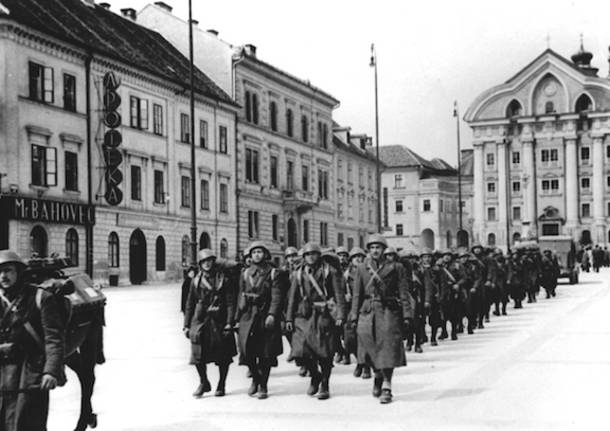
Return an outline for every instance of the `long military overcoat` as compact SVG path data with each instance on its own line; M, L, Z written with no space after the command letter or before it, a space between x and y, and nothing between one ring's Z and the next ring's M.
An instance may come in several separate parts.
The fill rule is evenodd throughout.
M209 273L201 271L195 276L191 284L185 310L184 321L184 326L189 329L189 337L191 341L191 364L208 363L224 364L232 362L232 357L237 354L234 335L232 331L223 331L228 324L232 328L235 311L236 290L231 278L216 264Z
M336 319L344 320L346 312L345 305L345 286L341 279L341 274L332 265L319 263L312 267L305 264L294 272L289 295L287 314L287 321L293 322L294 328L291 357L298 359L332 359L337 349L337 332L334 328ZM322 306L323 302L334 304L329 307ZM315 280L318 288L310 281L310 276Z
M399 263L378 262L369 257L358 267L354 287L354 294L351 313L358 318L357 334L358 338L358 363L370 363L375 369L392 368L406 365L406 359L402 342L402 327L404 319L413 317L413 311L409 294L409 281L404 267Z
M45 431L48 416L49 392L36 390L40 385L43 374L53 375L61 385L65 383L64 364L64 323L61 317L58 304L53 295L41 290L40 307L36 305L36 288L28 285L22 289L15 289L16 295L12 297L10 292L5 292L5 297L16 304L16 310L9 312L9 308L5 301L0 301L0 317L2 333L2 343L13 343L16 348L16 357L0 361L0 429L7 431ZM44 345L44 351L26 330L24 324L28 321Z
M256 358L263 359L272 365L277 366L277 357L283 353L280 322L283 297L280 285L280 272L267 263L259 265L253 264L248 268L244 269L240 278L240 286L238 295L236 319L239 323L238 342L240 354L239 361L241 365L254 365ZM268 315L273 315L275 322L272 328L265 328L265 321Z

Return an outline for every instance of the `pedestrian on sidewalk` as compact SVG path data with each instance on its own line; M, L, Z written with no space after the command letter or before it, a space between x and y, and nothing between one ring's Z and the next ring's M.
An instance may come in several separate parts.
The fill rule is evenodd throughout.
M190 266L184 272L184 278L181 289L181 312L184 313L189 292L192 281L195 276L197 272L197 268L194 266Z
M212 390L207 374L207 364L214 363L219 367L219 379L215 396L225 396L225 387L230 363L237 352L233 330L233 318L235 314L235 287L230 278L221 266L216 263L216 256L211 249L202 249L198 254L198 262L200 271L192 281L185 309L183 333L191 342L191 357L190 364L195 365L201 382L192 396L199 397Z
M271 254L263 242L257 241L252 243L248 249L252 265L242 271L238 296L238 306L235 321L239 323L238 336L238 342L240 354L239 363L248 367L252 380L248 393L251 397L257 394L259 399L266 399L268 395L268 381L271 368L278 365L277 357L283 353L281 328L280 324L283 296L280 284L279 270L270 265Z

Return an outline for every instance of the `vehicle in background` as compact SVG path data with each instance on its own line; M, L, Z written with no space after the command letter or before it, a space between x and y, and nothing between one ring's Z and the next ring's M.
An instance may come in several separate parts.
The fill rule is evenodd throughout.
M564 236L540 236L538 239L538 245L541 251L545 249L550 249L557 258L559 264L560 270L559 278L568 278L570 284L577 284L579 280L579 269L577 257L578 246L571 236L562 235Z

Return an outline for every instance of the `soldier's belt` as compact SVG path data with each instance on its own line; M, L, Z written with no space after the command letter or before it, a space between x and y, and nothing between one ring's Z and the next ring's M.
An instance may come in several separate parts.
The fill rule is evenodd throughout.
M253 293L242 293L245 298L247 303L252 304L260 305L264 303L266 298L262 295Z

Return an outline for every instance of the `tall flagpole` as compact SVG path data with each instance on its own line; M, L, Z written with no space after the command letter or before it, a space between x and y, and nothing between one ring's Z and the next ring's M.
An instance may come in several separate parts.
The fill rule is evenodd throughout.
M460 129L460 122L458 109L458 105L457 101L454 101L454 108L453 115L456 119L457 146L457 162L458 184L458 200L459 222L459 227L458 236L462 237L463 225L463 214L462 201L461 160L461 152ZM458 246L463 246L459 242L459 237L458 240Z
M192 4L192 0L189 0L189 59L190 63L189 67L190 89L190 118L191 170L190 169L191 181L190 185L191 193L191 197L190 201L191 209L191 264L196 266L197 244L196 207L196 187L195 174L196 170L195 163L195 111L194 88L194 60L193 37Z
M381 214L381 183L380 172L379 149L379 128L378 105L378 86L377 63L377 58L374 44L371 44L371 50L370 67L374 67L374 80L375 102L375 125L376 157L376 169L377 191L377 227L378 233L382 233Z

